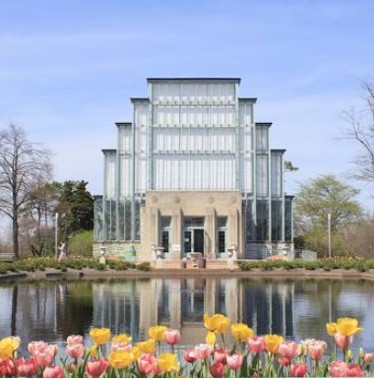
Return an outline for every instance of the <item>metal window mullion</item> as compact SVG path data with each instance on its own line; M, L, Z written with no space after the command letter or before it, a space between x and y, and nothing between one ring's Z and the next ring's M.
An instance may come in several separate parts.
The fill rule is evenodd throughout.
M107 179L108 181L107 174L107 156L104 152L104 179L103 198L102 206L103 218L103 239L104 241L108 239L108 235L106 218L106 214L107 204L106 206L107 198L107 190L106 192L107 186Z
M235 115L234 117L235 129L235 177L236 175L235 182L235 188L238 190L240 186L240 181L239 177L240 173L240 155L239 148L240 150L239 134L240 132L239 127L240 129L239 122L239 114L238 116L239 110L238 88L238 84L235 84L234 90L235 108Z
M135 107L134 105L133 112L132 137L132 169L131 173L132 177L131 179L132 187L131 196L132 194L131 203L131 239L133 243L135 240L135 198L136 184L135 167L136 165L135 160L136 142L135 140L136 136L135 129L136 125L135 122L136 122L135 118L136 114Z
M268 226L269 242L272 242L272 209L271 211L272 205L271 182L272 175L271 170L271 159L270 148L269 127L267 130L267 147L268 167L268 176L267 180L268 184L268 205L269 203L268 212L268 219L269 221Z

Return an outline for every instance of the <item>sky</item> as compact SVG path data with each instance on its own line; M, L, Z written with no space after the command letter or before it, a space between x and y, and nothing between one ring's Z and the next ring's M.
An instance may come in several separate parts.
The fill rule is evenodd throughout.
M132 121L130 97L147 97L146 77L241 77L240 97L258 97L255 109L255 121L271 121L271 148L287 148L286 157L300 170L286 175L286 192L295 193L301 183L324 174L334 174L362 191L358 199L368 211L374 210L374 185L347 179L347 173L354 170L353 159L360 150L356 143L341 138L347 125L343 114L353 108L360 111L364 106L362 82L374 76L374 30L372 23L374 12L374 0L270 0L190 1L146 0L133 1L119 0L0 0L0 129L6 128L10 121L24 128L30 141L41 143L53 152L54 176L57 181L85 179L92 194L101 194L103 186L103 158L100 149L116 147L116 121Z

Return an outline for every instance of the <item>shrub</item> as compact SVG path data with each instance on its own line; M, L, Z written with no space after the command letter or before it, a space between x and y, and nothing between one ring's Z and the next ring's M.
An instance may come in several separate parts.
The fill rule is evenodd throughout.
M151 270L151 266L149 262L145 262L138 264L136 267L136 269L143 271L149 271Z
M84 230L74 234L69 243L68 250L68 256L74 256L93 257L93 231L84 231Z

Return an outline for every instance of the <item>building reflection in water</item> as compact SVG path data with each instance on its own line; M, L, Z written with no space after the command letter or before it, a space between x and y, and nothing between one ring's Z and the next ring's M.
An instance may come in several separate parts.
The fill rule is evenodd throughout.
M150 326L160 324L182 330L182 344L191 345L204 341L206 332L202 322L204 313L220 313L226 315L233 321L243 321L253 328L257 334L276 333L292 338L294 319L293 315L294 287L293 283L283 282L243 281L235 278L230 279L196 277L190 278L161 279L157 278L142 280L88 282L84 281L61 283L42 283L38 284L22 283L12 286L0 287L1 302L0 321L0 335L19 335L24 342L42 339L52 342L64 342L69 334L80 334L88 336L90 328L105 326L110 327L114 333L125 332L133 337L135 341L147 338L147 333Z

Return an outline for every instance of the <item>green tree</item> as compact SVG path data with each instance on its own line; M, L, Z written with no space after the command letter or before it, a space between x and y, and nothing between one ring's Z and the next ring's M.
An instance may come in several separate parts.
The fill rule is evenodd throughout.
M87 188L87 182L82 180L80 181L66 181L63 183L54 182L57 194L57 201L58 203L55 211L59 214L59 230L60 240L67 241L70 235L82 230L93 230L93 220L94 200Z
M354 198L359 194L359 190L352 187L341 182L333 175L323 175L302 185L295 196L295 213L303 229L307 230L311 228L327 227L327 215L331 213L331 229L335 232L348 223L358 219L362 214L362 210L360 204Z
M341 233L344 227L353 222L357 221L362 215L362 210L360 205L355 199L359 192L358 190L341 182L333 175L324 175L312 180L301 186L295 197L295 206L296 234L302 236L306 248L311 249L321 254L327 253L327 226L328 214L331 214L332 248L334 254L345 254L347 251L343 242Z

